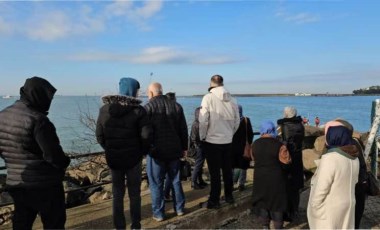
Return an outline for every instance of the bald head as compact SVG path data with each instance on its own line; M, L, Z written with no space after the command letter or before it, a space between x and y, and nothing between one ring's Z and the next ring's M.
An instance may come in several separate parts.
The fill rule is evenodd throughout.
M158 96L163 94L162 85L159 83L157 82L153 82L155 83L151 83L148 88L148 95L149 99L153 97Z

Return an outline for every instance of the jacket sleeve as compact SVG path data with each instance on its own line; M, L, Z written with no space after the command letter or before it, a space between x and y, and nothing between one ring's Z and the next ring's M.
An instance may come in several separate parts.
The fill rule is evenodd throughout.
M138 127L139 125L139 131L141 142L142 149L142 153L145 155L147 155L149 150L152 143L153 136L153 132L152 127L145 109L142 106L141 108L140 117Z
M253 140L253 131L251 123L249 118L247 118L247 135L248 143L251 144L252 144Z
M103 118L102 107L99 111L99 113L96 126L96 132L95 130L97 142L101 145L104 150L105 148L105 141L103 128L102 123L102 116Z
M182 148L184 151L188 149L188 129L187 125L186 120L182 106L176 106L178 107L179 121L179 126L180 136L182 147Z
M206 138L207 133L208 129L210 114L210 109L208 99L208 95L204 96L202 100L200 112L199 117L199 136L201 141L204 141Z
M327 196L330 191L334 178L336 164L333 160L328 158L328 155L326 155L321 158L315 177L312 182L311 186L314 186L313 191L310 195L309 205L310 205L313 211L313 215L320 219L326 218L325 213L325 206L324 202Z
M47 117L45 117L37 122L35 127L34 132L35 139L42 151L44 160L51 164L56 168L61 169L66 169L70 163L70 157L66 156L60 144L59 139L56 132L55 126L50 121Z

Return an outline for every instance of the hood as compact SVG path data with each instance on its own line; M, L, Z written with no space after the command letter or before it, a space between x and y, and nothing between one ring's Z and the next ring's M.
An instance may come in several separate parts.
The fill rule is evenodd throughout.
M222 86L217 87L213 88L210 90L210 94L211 93L216 96L216 97L222 101L229 102L227 101L231 101L232 98L230 93Z
M25 82L24 86L20 88L20 100L29 106L43 113L47 114L50 108L52 100L56 91L56 89L46 80L42 78L38 77L31 77L33 78L28 78Z
M277 122L278 125L282 125L282 124L290 122L291 123L302 123L302 117L300 116L295 116L297 117L287 118L279 119Z
M105 105L109 105L108 110L111 116L116 117L120 117L128 113L133 109L139 106L142 102L142 101L134 97L121 95L107 95L109 96L104 96L103 95L102 100Z

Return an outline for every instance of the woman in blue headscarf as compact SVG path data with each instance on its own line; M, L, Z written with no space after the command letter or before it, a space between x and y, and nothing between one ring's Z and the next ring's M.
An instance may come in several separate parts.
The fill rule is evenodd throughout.
M291 160L288 152L286 146L281 143L277 138L276 126L270 121L264 121L260 127L260 135L262 136L253 143L253 152L255 164L254 168L253 201L254 212L258 215L260 221L264 228L269 228L270 220L273 220L276 229L281 229L283 226L283 213L287 210L286 175L286 165L290 164Z
M333 126L329 126L329 122L325 125L327 126L326 141L327 153L323 154L320 160L316 161L317 169L311 181L311 189L307 212L308 220L310 229L353 229L355 226L355 186L358 180L359 169L358 150L352 137L352 131L342 125L336 126L336 120Z

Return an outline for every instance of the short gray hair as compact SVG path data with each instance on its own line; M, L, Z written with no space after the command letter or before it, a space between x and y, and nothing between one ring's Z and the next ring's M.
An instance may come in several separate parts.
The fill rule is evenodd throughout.
M294 107L288 106L284 108L284 118L291 118L297 116L297 111Z

